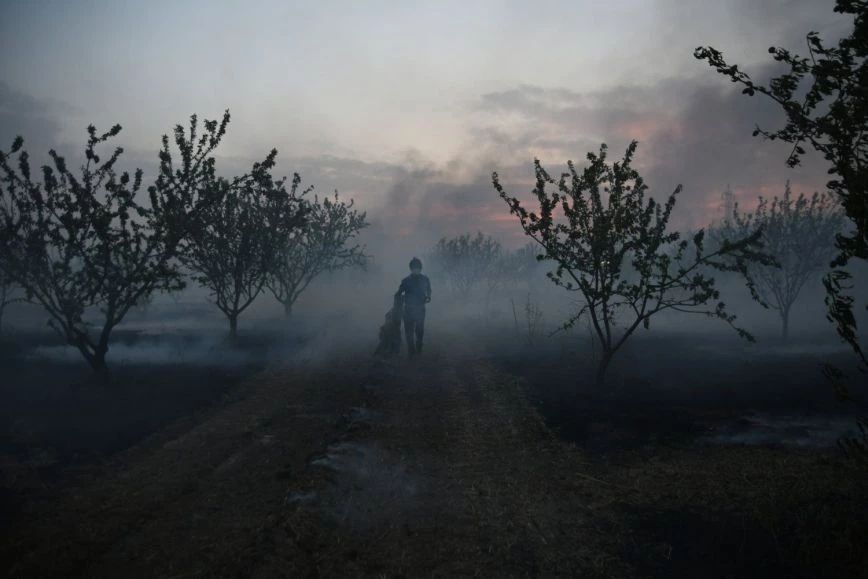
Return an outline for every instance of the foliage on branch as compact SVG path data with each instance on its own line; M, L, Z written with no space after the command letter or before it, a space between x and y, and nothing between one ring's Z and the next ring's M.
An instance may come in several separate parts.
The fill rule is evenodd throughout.
M699 314L717 318L732 326L743 338L754 339L746 331L735 325L735 316L727 311L712 278L702 273L704 267L741 273L756 297L756 289L748 269L748 263L754 260L770 262L769 258L758 251L762 247L759 231L740 239L723 241L718 251L706 251L702 230L689 241L680 239L679 233L666 231L680 185L663 205L645 196L647 186L631 165L638 144L634 141L630 144L622 161L609 165L607 161L607 147L602 144L599 154L588 153L588 167L579 172L571 161L557 182L548 174L539 161L535 161L536 186L533 192L539 209L529 211L519 199L506 193L496 173L492 174L494 187L517 217L524 232L542 248L543 259L554 262L556 269L548 274L553 282L569 291L581 293L585 305L563 325L568 329L587 313L604 351L597 372L597 382L602 383L611 358L640 325L648 329L653 315L668 310Z
M804 57L779 47L768 48L772 57L790 70L765 84L759 84L737 66L728 64L721 52L709 46L695 49L695 57L705 61L719 73L744 87L742 92L750 96L761 94L777 103L787 116L786 126L775 131L756 126L754 134L773 140L779 139L793 145L787 164L797 166L808 145L829 161L829 173L835 175L827 187L836 194L852 227L849 232L838 233L836 241L838 252L824 281L827 293L828 318L836 324L837 332L854 350L864 365L868 365L868 359L858 340L856 319L853 310L855 304L850 275L844 268L852 258L868 260L868 61L868 3L864 0L836 0L835 12L855 17L851 34L839 40L837 46L827 46L815 31L806 35L808 56Z
M355 209L353 200L343 201L336 192L334 197L314 197L313 201L305 200L303 196L311 191L312 186L297 196L302 200L305 216L302 227L294 229L281 225L280 211L272 217L277 235L274 247L276 252L266 280L267 286L283 306L286 316L291 315L293 305L313 280L321 274L353 267L364 267L367 261L364 247L354 242L361 230L367 226L366 214ZM294 197L301 181L297 173L293 179L291 190Z
M211 199L191 222L183 245L182 260L193 272L193 278L210 291L218 308L228 318L231 337L236 337L238 316L249 307L262 291L278 256L277 244L281 242L279 235L289 234L301 228L304 216L300 200L295 195L295 180L291 191L286 191L284 180L275 180L271 174L278 151L272 150L264 161L254 164L250 173L233 179L215 178L212 182L200 184L204 197Z
M143 171L117 173L116 165L124 150L118 147L103 159L98 149L122 130L117 124L104 134L89 126L84 163L77 173L70 169L65 158L50 150L52 165L42 167L42 180L35 180L21 137L16 138L9 152L0 152L0 251L5 255L0 265L6 275L23 288L29 300L39 303L49 313L51 326L71 345L77 348L96 372L104 373L111 332L133 306L147 299L153 292L177 290L184 285L173 259L186 220L200 209L195 193L199 182L209 179L215 167L211 154L220 142L230 117L227 110L221 123L206 120L204 135L196 142L197 119L192 116L189 137L181 126L175 128L175 143L181 153L182 167L173 169L168 137L164 137L160 161L160 175L149 191L151 207L142 206L137 197L142 188ZM92 309L97 309L102 317L93 328L84 317Z

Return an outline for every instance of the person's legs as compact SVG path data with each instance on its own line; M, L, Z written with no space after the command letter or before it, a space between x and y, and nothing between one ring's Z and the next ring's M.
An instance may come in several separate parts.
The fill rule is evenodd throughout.
M416 322L412 315L405 315L404 322L406 342L407 342L408 355L412 356L415 354L416 350L414 341L415 327Z
M416 341L415 345L417 353L421 353L422 350L424 331L425 311L426 310L422 309L416 321L415 326L415 335Z

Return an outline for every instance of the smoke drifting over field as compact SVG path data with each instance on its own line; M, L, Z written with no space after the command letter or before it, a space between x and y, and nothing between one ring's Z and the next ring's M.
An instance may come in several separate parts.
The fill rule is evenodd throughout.
M88 0L77 2L6 2L0 17L0 556L9 577L435 576L850 577L867 570L868 360L864 215L868 136L865 94L868 0L493 0L418 2L204 2Z
M831 2L780 2L772 9L752 2L704 3L702 9L664 0L632 5L633 23L594 3L605 36L637 39L626 55L593 41L593 54L586 56L576 34L558 35L562 22L531 34L566 39L543 55L528 42L520 55L499 35L463 38L461 65L441 55L456 49L431 32L423 33L434 51L405 32L417 29L419 15L390 10L392 30L371 35L390 43L362 43L371 53L361 54L354 33L335 40L337 54L359 54L348 71L341 63L322 69L298 60L303 79L319 90L315 100L292 80L268 73L248 82L251 71L268 69L271 55L240 64L225 46L248 50L248 44L200 39L202 51L176 46L165 78L147 66L142 77L162 89L146 102L128 92L146 80L118 77L116 91L99 92L91 85L54 86L53 75L34 76L33 70L61 66L47 57L56 38L28 39L4 17L0 63L11 73L0 84L0 146L4 151L19 133L37 166L53 147L74 167L81 163L82 127L92 121L102 130L119 121L122 169L142 168L146 185L157 177L159 136L193 113L212 119L228 106L233 115L225 140L214 154L218 175L229 178L246 172L275 145L279 150L274 177L299 173L302 187L315 186L308 199L335 192L366 214L367 224L351 242L365 246L365 266L320 273L297 299L290 316L266 288L240 317L238 343L227 340L227 321L214 304L215 296L188 277L186 289L138 305L120 324L107 352L110 367L173 366L236 368L320 363L375 351L379 330L412 256L422 258L434 292L427 313L427 342L461 354L509 356L531 368L541 361L571 368L570 382L587 386L601 347L587 315L570 328L561 327L585 305L578 294L556 286L545 276L556 268L552 261L529 266L519 253L529 240L491 183L496 171L507 195L532 203L535 157L556 179L572 159L581 171L588 154L607 142L611 161L619 159L632 140L640 141L634 164L659 203L683 184L670 226L690 239L698 229L718 226L725 217L722 193L729 189L742 210L753 210L760 197L782 195L788 179L795 195L825 189L827 164L810 153L796 170L785 167L788 145L751 137L755 125L776 130L785 120L778 106L766 99L750 98L713 75L691 55L697 44L715 43L744 61L754 78L764 83L781 70L748 54L764 53L768 42L801 49L807 22L832 41L847 27L845 19L829 17ZM724 302L739 326L759 338L755 346L735 341L733 330L716 318L672 312L657 315L638 335L691 340L690 348L664 372L648 371L649 357L636 349L615 366L618 381L635 385L655 380L670 388L679 377L678 363L701 366L725 344L760 366L807 356L839 357L845 351L825 317L820 269L810 274L789 319L790 343L782 343L779 313L756 303L738 274L709 271ZM81 360L79 351L45 328L46 314L32 304L12 304L3 320L6 339L21 346L0 364L69 365ZM498 263L467 288L460 288L434 249L439 239L477 233L498 244ZM87 9L63 27L58 15L16 6L13 10L24 21L80 43ZM265 12L325 20L354 31L353 18L372 26L369 15L329 8L286 9L270 5ZM199 69L218 76L220 90L206 94L177 73L209 55L208 47L228 58ZM517 37L528 33L526 7L513 6L499 26ZM112 36L103 52L127 54L128 42ZM126 22L131 15L115 9L98 13L105 22ZM726 434L730 443L766 440L752 432ZM83 313L89 332L98 332L99 307ZM352 91L323 80L330 77L360 80ZM416 60L394 60L392 44L406 48ZM188 7L179 7L170 28L193 17ZM581 10L554 2L545 12L570 14ZM630 312L610 322L620 331L630 323ZM659 34L648 35L642 14L658 25ZM854 266L857 287L863 287L868 273ZM427 62L430 79L407 62ZM465 16L481 25L490 15L472 12ZM576 55L576 65L563 70L564 55ZM23 67L22 52L30 50L34 65ZM262 33L279 48L287 40ZM440 12L427 15L430 23L443 22ZM296 57L300 46L290 43L285 52ZM166 62L148 52L135 58ZM250 15L234 14L241 29ZM65 63L69 51L49 55ZM213 10L226 16L235 10L222 7ZM790 380L787 373L769 380Z
M775 128L783 120L777 108L761 99L744 99L738 90L715 81L691 55L696 45L716 42L734 55L763 53L769 42L799 49L809 22L827 38L835 38L846 22L829 16L831 2L788 2L765 9L747 1L687 9L678 3L663 1L634 7L659 24L657 35L640 35L644 65L616 59L625 71L590 83L586 74L553 75L549 65L537 64L535 73L505 72L501 81L459 85L471 71L456 70L456 78L441 79L442 72L399 87L405 94L430 93L429 84L441 80L442 100L410 112L394 107L385 135L394 140L385 147L379 134L361 149L350 135L365 133L341 115L345 139L328 115L337 115L320 91L307 127L300 127L290 99L287 112L252 104L264 91L256 90L248 101L233 93L261 83L235 81L222 85L228 94L221 103L218 95L157 105L142 103L136 109L122 110L123 102L87 101L94 87L52 90L20 64L24 55L41 62L50 47L20 36L23 26L4 29L9 49L1 57L9 74L0 87L0 142L6 148L16 134L24 135L31 155L44 160L49 147L76 159L88 122L104 129L116 122L124 126L125 163L154 174L158 137L193 112L212 117L228 106L235 116L219 164L229 175L259 159L274 145L280 152L278 173L298 172L323 195L337 189L366 209L388 244L407 248L426 247L442 235L454 235L479 229L515 244L519 237L490 186L490 172L497 169L516 192L529 190L534 156L557 174L569 158L578 161L604 141L618 154L632 138L641 141L637 162L660 199L681 183L685 191L679 204L677 223L683 227L699 228L718 215L720 193L730 184L739 200L751 205L757 195L780 192L786 179L792 180L796 190L811 192L826 183L825 166L814 159L795 173L784 166L785 145L761 142L749 135L755 124ZM47 35L61 22L58 14L30 13L20 7L3 22L37 22ZM69 9L57 34L73 37L93 20ZM417 16L395 13L395 42L404 41ZM250 67L240 68L234 54L219 65L232 70L231 78L250 75ZM526 30L524 17L503 14L505 30ZM126 22L134 16L121 10L95 14L100 19ZM330 16L342 26L369 17L351 12ZM464 47L470 63L491 51L483 42L483 48ZM777 69L763 65L750 71L762 81ZM649 58L656 58L655 77L647 78L636 69L649 70ZM375 83L365 90L393 92L395 86ZM193 15L178 6L176 27ZM374 118L388 113L389 99L383 98ZM175 86L170 91L195 94L202 88ZM581 62L583 50L560 47ZM362 106L358 99L343 104L348 112ZM407 51L421 50L415 42L401 42ZM582 9L562 7L580 19ZM244 22L249 15L235 14L232 21ZM227 51L222 42L213 48L217 54ZM417 139L398 138L389 128ZM611 15L602 10L602 27ZM777 16L786 5L787 18ZM402 69L400 62L384 64ZM201 55L185 55L193 62Z

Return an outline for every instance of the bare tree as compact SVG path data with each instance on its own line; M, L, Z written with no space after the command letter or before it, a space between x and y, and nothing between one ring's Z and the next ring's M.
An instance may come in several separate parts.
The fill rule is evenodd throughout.
M197 119L191 118L189 137L181 126L175 128L175 141L183 163L177 170L172 164L168 137L164 137L160 160L160 173L154 185L148 188L152 206L146 207L136 200L142 186L142 171L117 173L115 166L123 151L118 147L103 161L96 149L121 131L119 124L101 135L93 126L89 127L84 162L78 174L72 173L63 157L50 150L53 166L42 167L42 181L34 181L22 137L16 138L9 152L0 152L0 249L4 257L0 264L6 275L23 288L28 299L41 305L49 313L51 325L69 344L77 348L96 373L107 376L106 359L111 333L131 308L156 291L172 291L184 286L173 258L186 218L196 213L200 204L195 192L198 182L213 175L214 163L211 154L224 135L230 117L227 110L221 123L206 120L204 133L196 139ZM95 310L100 313L96 323L88 323L84 317Z
M741 272L747 279L749 287L756 293L747 268L748 259L770 260L758 252L760 232L736 241L725 240L717 251L705 252L702 230L693 237L692 244L666 229L680 185L663 206L645 196L647 186L631 164L637 145L635 141L630 144L622 161L609 165L606 161L607 148L602 144L599 155L588 153L589 164L580 174L570 161L569 170L556 181L535 160L536 186L533 192L539 205L538 211L528 211L517 198L509 196L500 183L497 173L492 174L494 187L505 201L527 235L542 247L544 259L555 262L556 269L548 274L553 282L569 291L580 292L585 304L563 326L570 328L587 313L603 349L596 375L597 384L601 386L612 358L640 325L648 329L652 316L667 310L699 314L720 319L734 328L743 337L753 340L751 335L734 324L735 316L728 313L712 278L703 274L699 268L707 266L720 270ZM556 191L547 191L548 185L556 185Z
M498 279L498 268L503 252L501 244L491 237L478 232L475 237L468 234L461 235L450 239L442 238L436 244L430 257L434 265L444 278L447 284L460 295L467 297L474 288L487 280L491 280L496 283Z
M776 196L770 201L761 197L755 212L742 213L736 203L733 207L731 215L719 226L710 230L712 238L717 241L747 236L761 228L764 251L776 260L777 264L767 265L757 262L749 265L752 276L757 282L757 290L762 300L780 314L782 339L786 341L789 336L789 319L791 310L803 288L813 276L827 267L835 252L834 240L843 223L843 216L834 195L814 193L810 198L802 194L793 199L788 181L782 198Z
M299 201L293 194L296 189L286 192L283 180L274 180L270 173L274 166L277 151L273 149L263 162L254 164L250 173L232 180L217 178L207 186L211 193L219 202L210 204L190 226L182 255L183 262L193 270L193 278L213 294L217 308L228 318L230 338L236 338L239 315L249 307L262 291L277 254L275 247L277 233L268 219L270 209L273 215L280 213L288 232L301 227L302 211Z
M304 202L304 225L296 230L277 225L275 229L278 239L275 244L276 254L266 280L267 286L284 308L285 316L290 317L296 301L314 279L323 273L354 267L362 267L368 262L363 247L354 241L363 228L367 227L366 214L354 209L354 202L341 200L336 192L334 197L314 198L313 202ZM292 192L296 191L300 181L296 174L292 184ZM311 189L307 189L302 196Z

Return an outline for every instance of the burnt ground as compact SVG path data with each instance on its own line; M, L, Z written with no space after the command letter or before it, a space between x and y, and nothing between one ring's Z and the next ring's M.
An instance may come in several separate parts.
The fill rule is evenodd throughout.
M868 386L849 351L819 348L817 339L810 336L787 346L750 344L732 336L691 336L656 332L650 336L638 335L619 352L610 369L607 387L601 390L593 386L594 365L588 355L588 344L578 341L556 349L545 343L504 351L500 341L492 344L486 354L508 373L524 379L530 399L562 438L580 445L591 457L604 457L631 448L693 445L697 438L709 441L784 443L790 446L833 446L837 436L848 430L855 434L855 420L868 414ZM831 364L845 371L850 400L842 401L822 372L823 364Z
M56 359L30 356L40 348L60 348L63 344L56 335L39 332L18 331L13 339L0 340L0 402L0 527L4 526L27 499L48 492L62 484L66 475L107 461L116 453L130 447L159 429L180 419L191 425L197 421L200 409L233 396L232 389L244 378L263 366L265 361L249 355L239 359L244 363L220 365L183 362L146 363L115 358L108 383L95 382L91 370L76 357ZM113 349L141 347L145 342L136 333L120 331ZM199 343L197 336L172 336L171 348L182 351ZM234 351L257 350L259 345L254 341L234 346Z
M63 472L40 492L23 497L19 509L1 530L0 554L11 577L398 576L800 577L863 576L868 566L863 542L868 528L866 474L831 447L703 443L702 434L748 412L834 411L834 406L808 406L812 388L796 386L806 371L791 359L749 386L750 394L727 393L728 372L745 377L728 358L682 368L674 381L663 348L640 379L629 374L637 353L628 354L615 376L615 396L575 390L577 368L568 354L539 352L519 358L450 338L418 360L373 361L362 354L291 367L271 366L246 378L189 416L178 418L103 461ZM557 398L576 414L554 412ZM686 395L697 388L696 378L705 386L702 397ZM803 391L807 398L791 406L792 393Z

